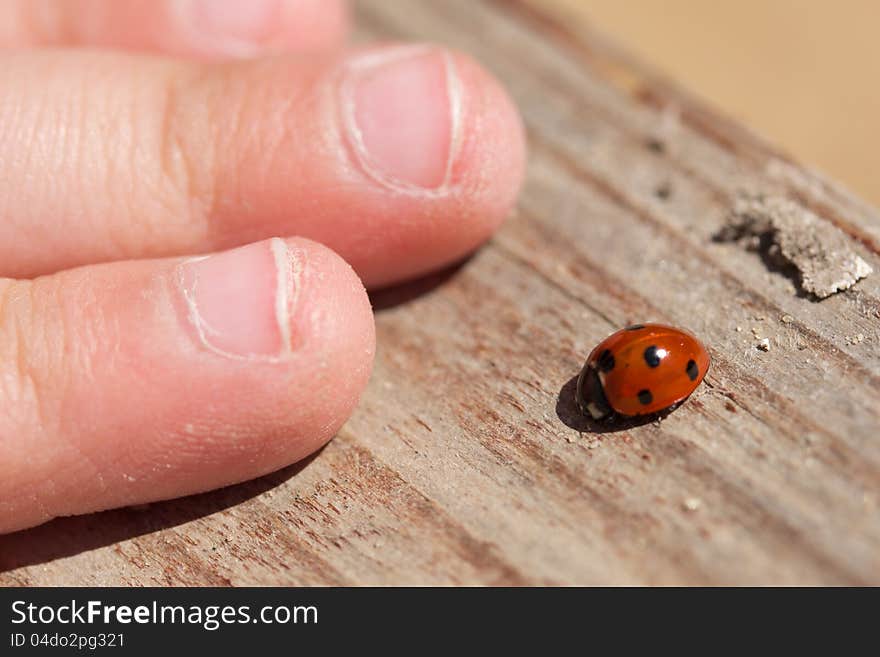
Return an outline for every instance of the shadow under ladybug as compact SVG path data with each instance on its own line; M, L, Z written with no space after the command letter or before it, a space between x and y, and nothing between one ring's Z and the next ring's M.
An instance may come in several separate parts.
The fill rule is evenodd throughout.
M664 418L676 408L679 404L667 408L655 413L635 416L623 416L616 413L610 413L604 418L597 420L581 410L577 400L577 391L579 374L568 380L559 391L556 407L557 417L568 427L582 433L614 433L631 429L652 423Z

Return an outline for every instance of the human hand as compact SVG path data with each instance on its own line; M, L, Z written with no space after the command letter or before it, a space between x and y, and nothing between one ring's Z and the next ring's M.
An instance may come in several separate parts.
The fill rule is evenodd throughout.
M0 4L0 192L0 277L0 321L0 532L14 531L60 516L175 497L253 478L299 460L324 444L350 415L369 377L374 351L373 315L363 286L382 286L425 273L461 258L492 234L512 206L522 177L525 149L518 115L499 84L470 59L436 46L387 45L354 51L343 48L347 23L344 5L332 0L215 0L203 12L195 0L6 0Z

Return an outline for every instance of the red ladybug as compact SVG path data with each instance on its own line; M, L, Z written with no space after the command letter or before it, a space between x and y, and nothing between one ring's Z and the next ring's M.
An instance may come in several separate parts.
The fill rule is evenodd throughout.
M631 416L652 414L678 404L689 396L699 385L708 370L710 359L705 347L691 334L680 329L660 324L637 324L618 331L603 340L590 354L578 378L576 395L579 408L598 420L616 413L623 416Z

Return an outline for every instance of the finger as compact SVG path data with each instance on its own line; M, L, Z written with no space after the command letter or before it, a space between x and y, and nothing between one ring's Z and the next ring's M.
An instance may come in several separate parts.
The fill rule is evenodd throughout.
M346 36L348 24L345 0L7 0L0 4L0 48L77 46L104 47L199 57L249 57L270 52L316 50L339 47Z
M54 517L174 497L252 478L301 459L327 441L350 414L369 376L374 349L372 314L363 287L348 265L328 249L309 241L271 239L205 258L124 262L86 267L29 282L4 281L0 290L0 441L0 533L31 526Z
M287 57L229 65L196 66L142 58L65 53L8 56L0 68L0 246L0 275L27 277L90 262L211 251L281 234L301 235L325 243L350 262L369 287L433 270L463 256L492 234L513 205L523 174L524 148L520 118L500 85L469 58L434 47L389 47L355 54L343 60Z

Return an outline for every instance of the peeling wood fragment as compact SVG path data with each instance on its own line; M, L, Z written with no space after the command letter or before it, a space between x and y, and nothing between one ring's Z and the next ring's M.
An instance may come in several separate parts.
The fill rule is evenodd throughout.
M718 241L736 241L764 254L769 264L783 271L793 271L802 290L821 300L850 287L873 272L873 268L854 250L850 239L840 230L814 213L792 201L782 197L741 194L736 199L727 225L717 236Z

